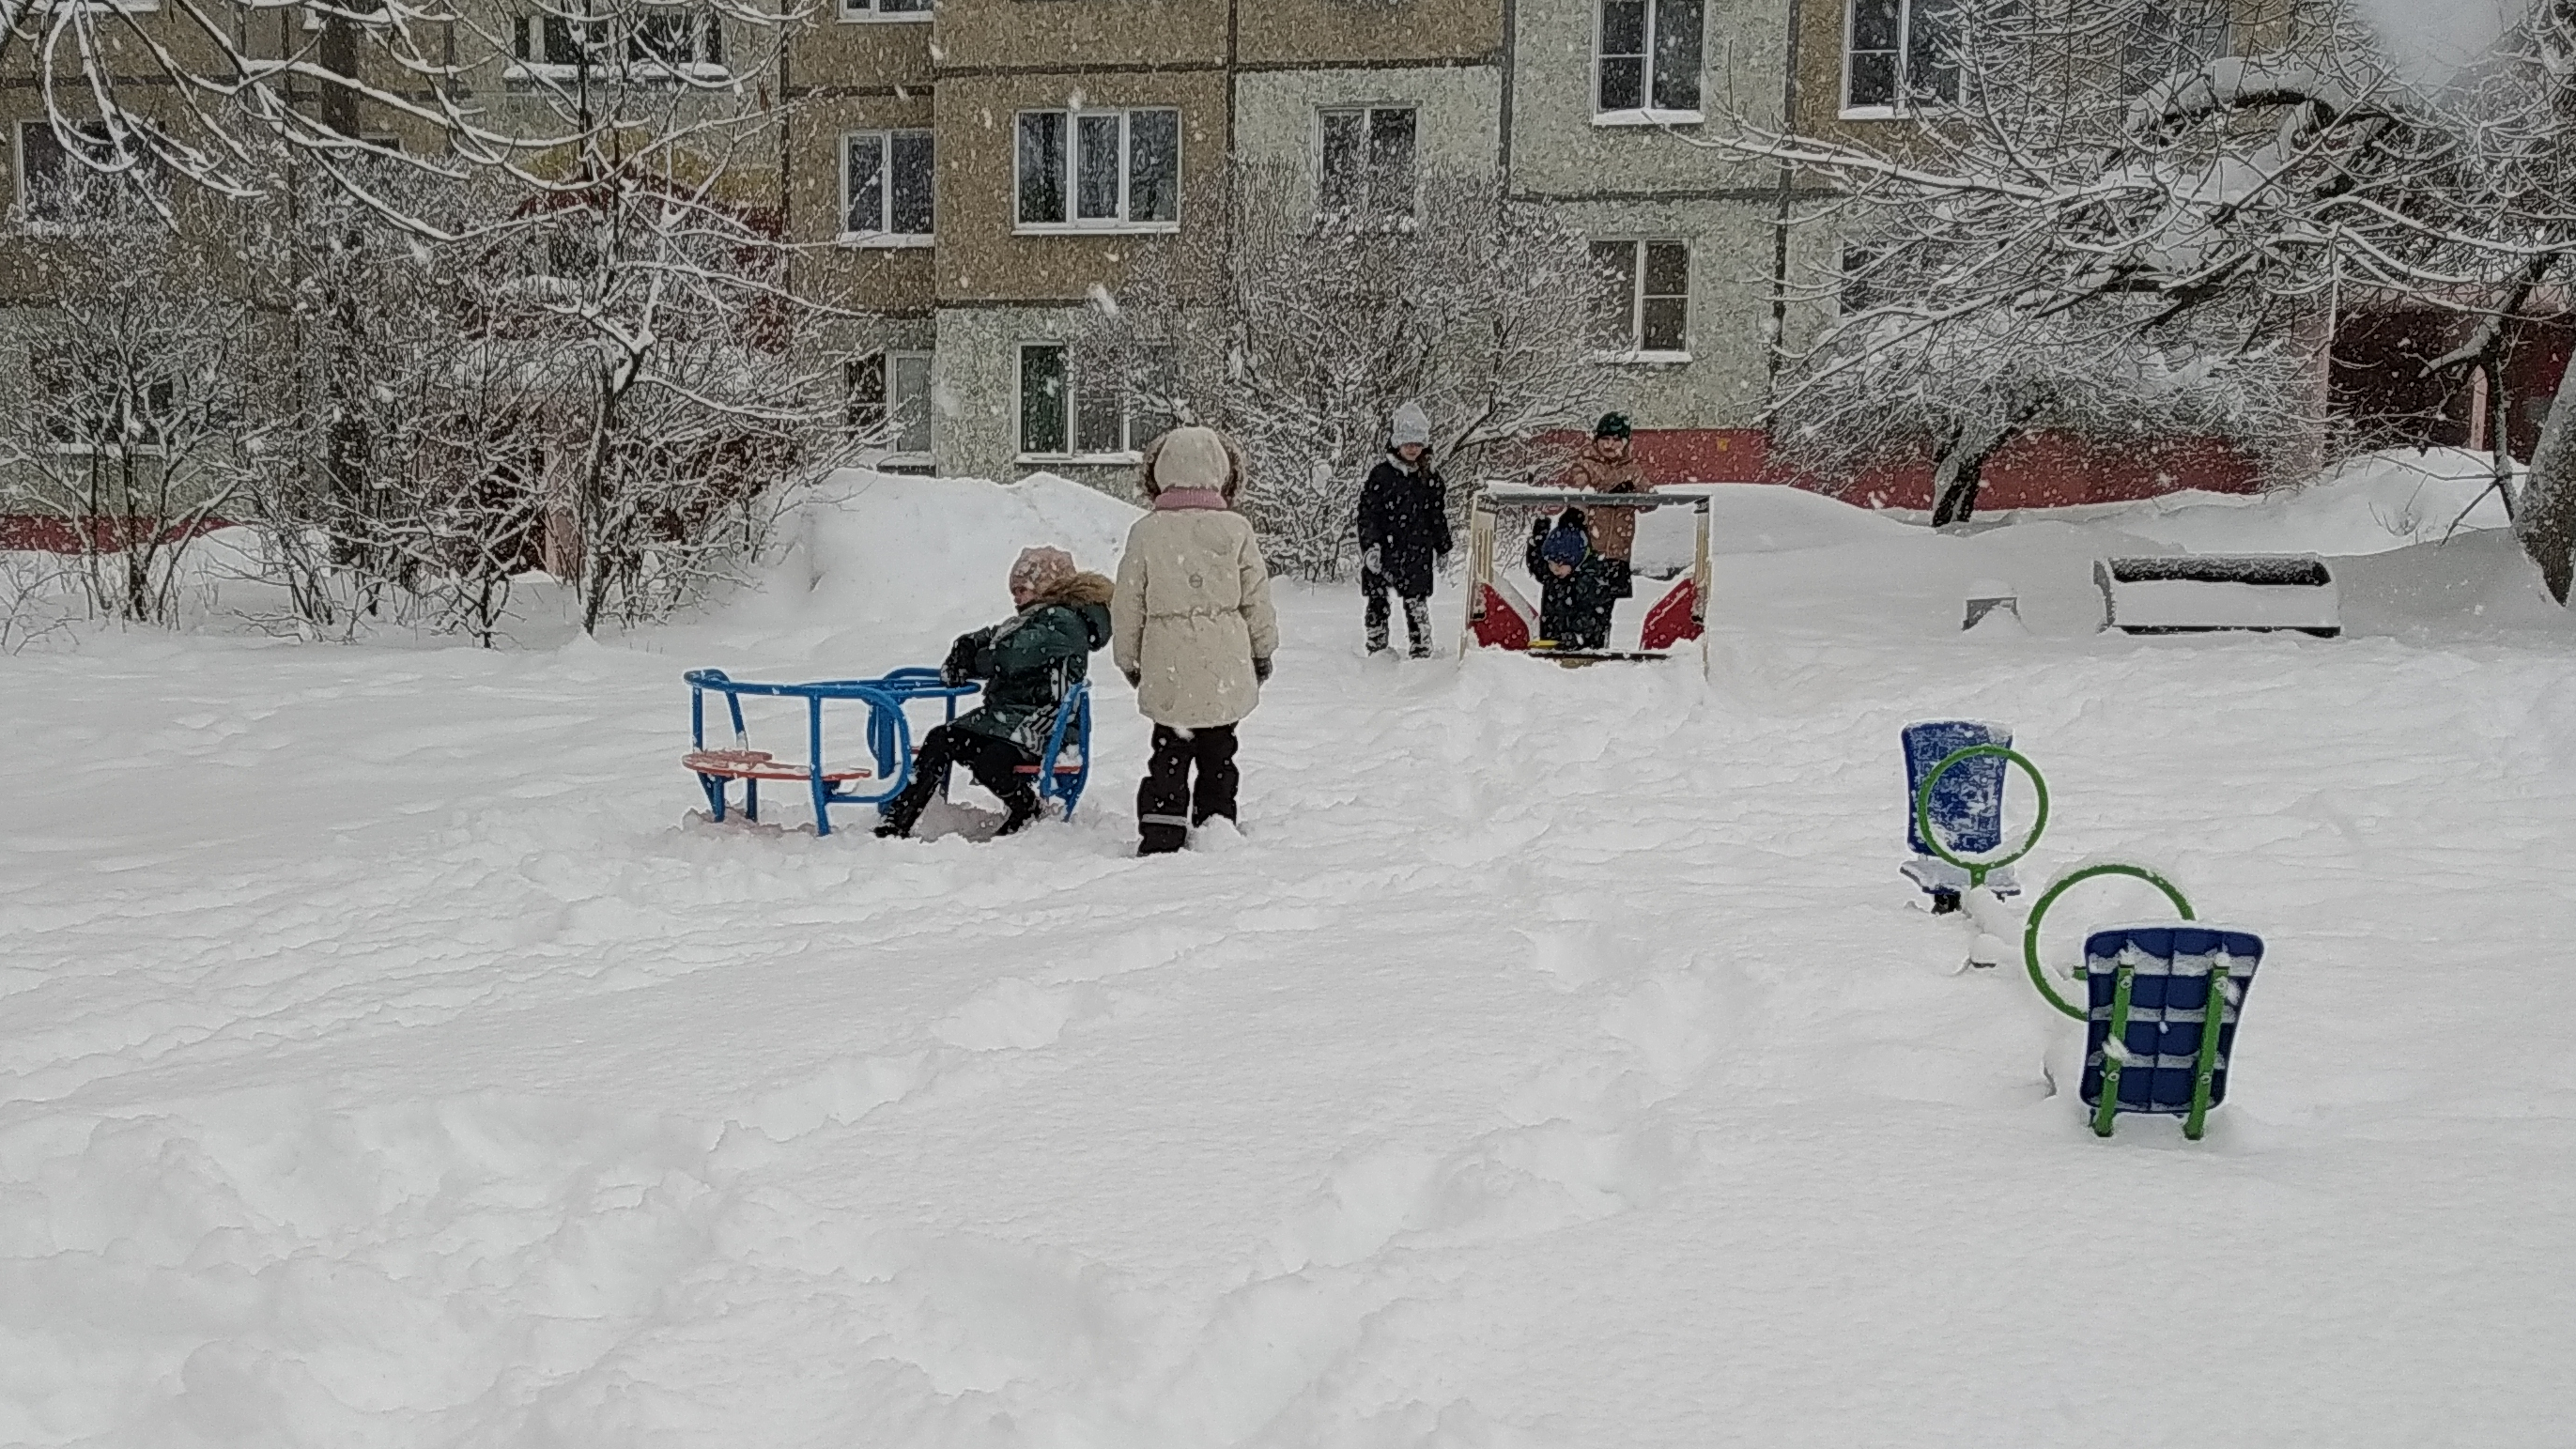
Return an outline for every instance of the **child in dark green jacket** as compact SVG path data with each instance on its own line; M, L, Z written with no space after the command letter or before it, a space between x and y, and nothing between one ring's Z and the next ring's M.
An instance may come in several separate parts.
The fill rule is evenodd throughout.
M1612 611L1625 586L1625 565L1593 552L1582 513L1569 509L1552 525L1544 516L1534 522L1525 564L1541 586L1540 641L1556 648L1595 651L1606 648Z
M1039 763L1059 705L1075 684L1087 678L1088 654L1110 642L1111 579L1077 570L1070 555L1053 547L1025 549L1012 569L1010 587L1018 611L1010 619L957 638L940 672L948 684L985 680L980 706L924 736L908 787L886 806L877 836L907 836L933 797L944 797L951 765L962 764L1005 805L1008 815L997 835L1013 834L1036 819L1040 803L1031 779L1020 770Z

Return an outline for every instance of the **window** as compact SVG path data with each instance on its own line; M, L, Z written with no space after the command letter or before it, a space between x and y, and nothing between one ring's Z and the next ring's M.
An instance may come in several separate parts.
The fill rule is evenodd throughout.
M1877 308L1888 300L1883 270L1891 254L1891 247L1846 243L1842 246L1836 297L1839 311L1845 316Z
M1700 121L1704 0L1599 0L1595 124Z
M932 19L933 0L842 0L840 13L844 20L873 21L927 21Z
M647 7L622 26L613 26L609 19L586 19L554 14L520 16L513 24L513 73L521 77L565 78L582 71L613 77L645 78L686 76L723 77L721 24L712 12L674 7Z
M1602 344L1614 358L1633 361L1688 361L1688 319L1689 245L1678 241L1618 241L1593 243L1592 257L1603 282L1596 325Z
M853 133L844 137L844 241L867 246L929 246L934 232L934 137L928 130Z
M1023 230L1091 229L1176 230L1178 225L1180 128L1178 110L1157 109L1124 111L1031 111L1018 115L1016 224Z
M1956 0L1849 0L1843 115L1857 117L1892 117L1926 105L1956 103L1959 89L1956 55Z
M884 443L891 458L927 460L931 450L931 353L921 352L890 352L854 360L846 365L850 427L869 433L891 428Z
M123 374L103 367L99 359L82 360L58 351L39 350L31 356L31 389L53 451L64 454L132 451L158 454L166 449L167 423L176 410L176 387L173 378Z
M1020 347L1020 453L1023 457L1121 460L1132 457L1148 442L1174 425L1171 410L1177 369L1175 353L1165 348L1145 349L1128 377L1091 382L1075 375L1065 343L1031 343Z
M1318 213L1325 218L1401 219L1412 216L1415 202L1416 111L1410 107L1327 109L1320 113Z
M95 169L115 164L119 149L103 121L71 121L65 125L77 156L49 121L22 122L18 128L18 220L34 226L74 226L97 219L115 198L115 188L134 183L138 177L148 183L157 173L156 159L148 152L138 155L133 169L124 177Z
M627 38L627 59L639 68L664 65L673 69L722 66L721 29L717 16L710 12L658 7L645 9L636 16Z

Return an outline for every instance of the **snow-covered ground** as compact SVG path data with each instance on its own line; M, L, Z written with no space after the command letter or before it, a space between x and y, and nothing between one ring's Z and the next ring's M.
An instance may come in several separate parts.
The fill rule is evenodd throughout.
M1246 834L1170 860L1129 858L1143 727L1107 680L1099 782L1080 819L992 845L801 832L688 825L683 667L836 677L935 659L948 636L1006 609L999 569L1022 542L1061 541L1104 568L1124 511L1087 494L857 477L816 510L766 587L697 622L623 640L489 652L128 633L0 659L0 1088L0 1443L106 1446L935 1446L939 1449L1815 1445L2557 1446L2576 1420L2576 1268L2563 1248L2576 1169L2568 844L2576 834L2576 632L2492 530L2338 560L2353 637L2138 640L2093 634L2092 556L2155 547L2173 509L2096 510L1952 539L1781 489L1721 492L1711 667L1365 662L1349 593L1283 588L1284 653L1245 739ZM1947 715L2007 720L2050 776L2057 816L2034 872L2105 854L2167 867L2207 915L2265 934L2228 1103L2201 1144L2145 1118L2098 1142L2040 1070L2061 1031L2016 972L1955 974L1967 936L1914 907L1901 883L1900 725ZM2307 513L2242 547L2350 539L2371 511L2358 487L2258 507ZM2019 590L2028 632L1956 632L1963 592L1990 577ZM2149 906L2108 886L2068 900L2050 948Z

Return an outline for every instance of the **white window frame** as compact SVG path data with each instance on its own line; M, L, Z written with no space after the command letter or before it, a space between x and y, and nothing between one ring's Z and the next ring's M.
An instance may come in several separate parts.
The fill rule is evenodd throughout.
M1137 436L1140 415L1132 390L1122 382L1120 400L1120 450L1088 453L1078 451L1081 401L1069 343L1059 339L1027 339L1016 345L1012 401L1015 438L1015 461L1026 464L1131 465L1141 460L1143 445L1151 439ZM1031 450L1023 432L1027 358L1032 351L1053 349L1065 354L1064 441L1068 452Z
M1590 0L1594 32L1589 80L1591 123L1604 128L1647 126L1697 125L1705 122L1704 108L1659 108L1653 105L1654 67L1662 0L1646 0L1646 30L1642 63L1640 99L1646 104L1636 108L1609 110L1601 108L1601 88L1605 34L1605 0ZM1706 45L1707 5L1702 6L1702 43L1700 83L1704 100L1708 82Z
M168 455L167 431L146 435L146 440L128 444L123 439L136 433L130 400L120 387L118 418L113 437L81 438L49 438L45 450L58 457L123 456L160 458ZM31 404L41 411L53 406L53 400L43 395L35 382L43 360L30 353L28 391ZM152 379L146 390L146 405L151 402L150 393L155 387L168 393L170 412L177 411L177 381L175 377Z
M1319 104L1315 109L1312 142L1315 209L1319 218L1334 215L1325 208L1327 142L1326 129L1330 116L1357 114L1361 119L1362 142L1360 187L1365 193L1371 186L1369 142L1374 132L1374 116L1384 112L1405 112L1413 117L1412 184L1400 210L1368 214L1352 213L1353 219L1381 222L1408 221L1420 215L1421 181L1422 106L1410 101Z
M844 133L839 158L842 229L837 237L840 245L866 249L926 248L934 246L937 221L937 138L934 130L924 127L902 127ZM880 147L880 172L883 182L879 211L880 223L891 224L894 202L893 155L895 137L903 135L920 135L931 139L933 172L932 231L914 233L887 230L855 231L848 229L851 208L850 185L850 162L853 145L871 141Z
M19 118L13 125L8 139L15 186L8 217L12 225L25 232L41 235L64 236L78 235L97 222L94 216L37 217L30 210L30 176L25 139L31 128L52 128L49 118ZM96 128L98 145L111 146L115 143L103 120L74 120L69 123L74 130ZM84 165L65 150L66 176ZM146 167L153 164L152 154L146 151L139 158Z
M887 349L852 360L852 365L872 359L880 363L885 421L890 432L887 450L877 459L880 463L904 466L926 465L933 461L935 410L930 403L936 388L935 354L929 350ZM907 395L901 387L903 363L920 362L924 389L918 400L924 424L923 447L905 450L897 445L898 420L906 405Z
M1011 200L1014 233L1025 235L1114 234L1172 234L1180 231L1182 206L1178 190L1184 172L1182 110L1176 106L1143 105L1126 107L1057 108L1037 107L1015 112L1011 130ZM1067 219L1061 222L1029 222L1020 218L1020 149L1023 118L1033 115L1063 116L1063 210ZM1133 196L1132 118L1139 113L1170 113L1174 118L1173 176L1175 185L1174 218L1168 221L1131 221L1126 218ZM1078 214L1080 123L1084 118L1109 115L1119 117L1118 217L1083 220Z
M1898 0L1898 47L1895 53L1896 99L1890 104L1855 105L1851 99L1858 6L1867 0L1842 0L1845 22L1842 49L1841 79L1837 96L1840 120L1886 120L1907 118L1928 111L1948 110L1957 104L1955 98L1909 101L1905 85L1911 66L1915 9L1918 4L1949 3L1949 0Z
M920 10L890 11L881 8L885 0L840 0L838 19L845 23L868 23L901 24L931 22L935 17L932 9L926 4Z
M1688 239L1666 235L1594 237L1593 244L1630 247L1633 261L1626 331L1629 346L1602 349L1593 353L1594 361L1619 365L1664 366L1690 365L1695 359L1688 342L1696 310L1690 288L1696 250ZM1683 302L1683 347L1679 349L1649 349L1644 346L1645 307L1649 298L1668 298L1677 294ZM1648 293L1647 247L1678 246L1684 253L1684 291L1678 294Z
M590 67L590 74L603 83L674 81L724 82L734 77L727 63L721 61L693 60L676 63L638 59L631 55L634 33L615 24L616 17L602 17L590 22L607 30L609 57ZM510 16L512 51L503 72L505 80L562 82L577 79L584 68L577 63L543 60L543 23L548 19L567 19L537 11ZM705 32L722 27L721 13L712 7L688 9L687 13L699 21L697 52L705 53Z

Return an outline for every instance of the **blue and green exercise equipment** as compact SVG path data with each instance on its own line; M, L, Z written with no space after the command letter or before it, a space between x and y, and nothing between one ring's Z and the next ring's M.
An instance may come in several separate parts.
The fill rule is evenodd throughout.
M2004 900L2019 889L2009 870L2038 845L2048 825L2050 796L2045 778L2002 726L1972 721L1937 721L1912 724L1902 732L1909 787L1908 838L1916 854L1902 872L1930 896L1936 913L1965 913L1978 931L1967 965L1998 967L2016 930L2029 979L2050 1008L2087 1026L2086 1057L2080 1090L2097 1136L2109 1137L2118 1113L2180 1116L2186 1137L2200 1139L2209 1110L2224 1101L2237 1020L2265 946L2253 932L2201 922L2185 894L2163 874L2124 861L2088 863L2050 882L2021 917ZM2049 912L2075 885L2108 877L2131 877L2155 887L2179 913L2180 922L2093 930L2073 979L2084 987L2081 1007L2059 991L2040 962L2041 927ZM2027 775L2037 800L2032 825L2016 846L2004 852L2004 788L2013 769Z

